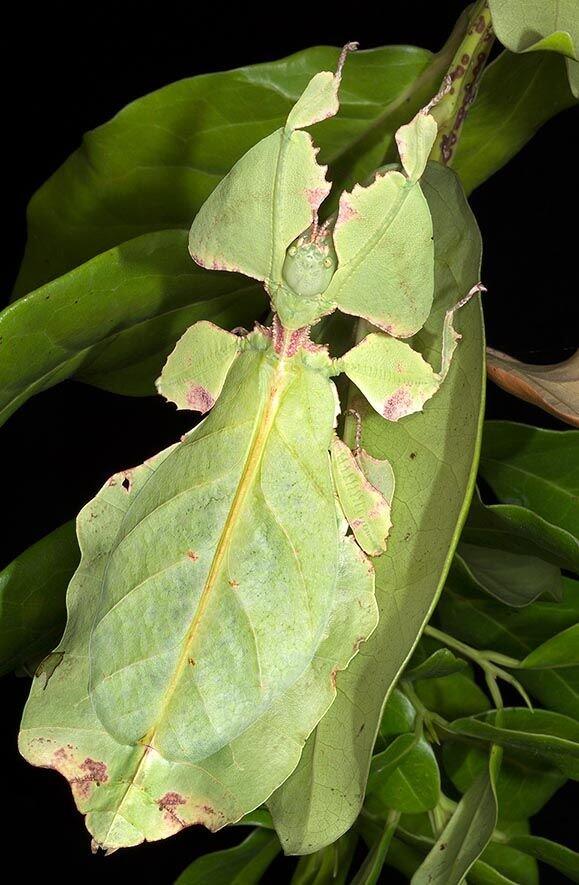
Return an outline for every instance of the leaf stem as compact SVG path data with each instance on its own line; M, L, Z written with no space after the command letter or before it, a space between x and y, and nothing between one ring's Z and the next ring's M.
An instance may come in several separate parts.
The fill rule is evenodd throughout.
M532 709L532 705L527 693L518 681L498 664L514 668L520 667L520 661L490 650L485 651L476 649L428 624L424 630L424 634L433 638L450 648L454 649L481 667L484 673L490 694L498 709L503 707L502 698L497 683L498 678L511 685L521 696L529 708Z
M447 73L452 83L450 90L431 112L438 123L438 134L430 158L445 165L451 165L455 153L463 123L470 107L475 100L479 81L493 44L494 38L491 16L487 0L477 0L470 13L465 35L455 54Z

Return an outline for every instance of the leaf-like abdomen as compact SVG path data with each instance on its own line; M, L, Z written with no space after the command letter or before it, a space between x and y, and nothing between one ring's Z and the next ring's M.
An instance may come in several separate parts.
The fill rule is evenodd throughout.
M171 453L136 496L125 517L107 563L99 608L91 638L91 695L95 709L106 730L121 744L142 742L155 747L166 759L196 761L218 752L256 721L308 666L326 628L336 577L337 529L327 450L333 419L334 399L329 379L296 363L282 376L262 351L247 349L233 366L217 405L205 422Z

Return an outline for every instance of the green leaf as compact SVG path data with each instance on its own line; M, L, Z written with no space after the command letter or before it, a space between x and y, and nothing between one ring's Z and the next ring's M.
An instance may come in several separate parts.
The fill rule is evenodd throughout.
M438 804L440 797L440 774L436 758L431 747L423 737L417 737L405 753L400 753L397 760L391 759L389 764L382 764L381 761L395 745L406 741L411 735L400 735L387 750L373 757L368 784L366 807L371 814L383 814L389 809L394 809L407 814L416 814L430 810Z
M475 102L467 114L452 167L459 175L468 194L502 167L522 149L540 127L552 117L576 103L568 85L564 60L551 53L518 55L505 51L484 71Z
M370 794L379 788L380 784L391 776L396 770L403 760L411 751L415 747L419 737L413 733L406 733L398 736L393 740L385 750L373 756L370 768L366 794Z
M562 589L560 567L579 571L579 543L569 532L547 522L530 510L516 505L484 505L478 493L473 499L459 547L456 568L463 572L463 580L476 586L512 606L526 606L545 592L559 599Z
M441 648L436 651L421 663L404 673L404 679L411 681L429 679L435 679L443 677L469 669L467 662L456 657L449 649Z
M575 535L579 535L579 508L576 501L579 490L579 460L577 456L577 435L575 431L555 431L504 421L487 421L484 428L479 472L502 503L518 505L532 510L547 521Z
M544 641L579 621L579 587L574 580L563 578L563 599L559 602L538 601L524 609L514 610L476 592L458 576L457 571L453 568L437 610L437 614L444 630L469 644L483 649L490 648L517 659L522 659ZM579 720L579 667L537 671L517 670L517 678L529 692L545 706Z
M429 710L435 711L449 721L460 716L472 715L487 710L490 705L488 698L474 680L470 667L468 673L457 673L444 677L416 682L414 687L419 698Z
M525 0L524 4L507 0L488 0L494 28L498 38L504 45L518 53L548 50L565 56L570 84L575 88L579 82L579 20L576 3L572 0ZM578 91L574 89L576 96Z
M447 379L434 400L421 412L392 425L360 403L351 403L362 414L364 447L376 458L387 457L395 472L399 491L393 502L393 528L386 553L374 561L380 617L379 626L347 671L338 677L338 698L310 740L297 769L268 803L286 853L308 852L334 841L353 824L362 803L371 756L384 702L407 662L436 603L468 505L476 466L483 394L481 306L474 300L461 311L456 322L463 336ZM417 340L426 359L440 359L441 331L445 313L479 280L480 242L477 227L455 175L435 164L428 168L423 184L434 224L436 296L435 309Z
M336 408L335 393L328 375L330 360L323 350L277 359L270 335L260 329L243 339L243 351L231 366L222 394L208 417L178 443L134 470L115 475L79 516L78 529L83 558L69 590L67 628L57 652L62 658L45 686L34 680L20 735L20 750L31 763L56 768L70 781L75 799L97 844L110 849L163 838L192 823L203 823L213 830L233 822L263 803L298 764L304 741L336 697L336 672L345 667L377 623L372 576L368 561L351 538L339 535L328 454ZM285 506L289 495L301 504L298 509Z
M509 839L508 845L521 851L552 867L560 872L573 882L579 882L579 854L564 846L541 837L529 835L515 835Z
M384 740L401 734L406 734L413 731L416 714L415 710L410 701L399 689L395 688L390 695L384 709L380 724L379 733Z
M458 671L446 676L418 680L414 682L414 691L428 710L436 712L449 721L463 716L470 715L489 709L490 705L488 697L475 682L472 665L461 659L455 659L460 665ZM423 636L409 663L409 667L423 664L438 651L450 651L438 642L427 636ZM404 679L408 679L411 671L407 669L404 673ZM391 696L386 708L390 705L393 696Z
M453 571L461 573L461 580L510 606L519 607L528 605L544 594L559 598L561 590L561 573L559 568L539 557L461 542L452 567Z
M235 326L251 322L264 306L263 295L258 288L235 276L211 274L196 267L188 256L185 231L166 231L145 235L103 254L9 306L0 316L0 423L4 422L29 397L75 374L84 380L98 380L99 384L115 391L130 388L132 393L154 393L153 382L176 338L198 319L210 319L218 324Z
M45 656L57 642L63 630L65 618L65 592L69 581L78 564L80 555L76 538L74 521L71 521L58 528L23 552L0 572L0 674L8 672Z
M426 858L412 878L411 885L458 885L467 874L488 843L496 825L498 810L495 786L496 767L498 755L491 755L488 767L463 796L449 821Z
M536 861L531 857L507 844L491 841L476 864L484 863L519 885L539 885L539 875ZM530 829L528 820L512 821L508 822L502 819L499 822L499 828L502 836L508 837L521 835L526 836ZM502 811L499 792L497 787L497 795L500 813ZM477 880L473 876L473 870L468 877L475 884Z
M266 808L262 806L247 814L237 822L237 825L242 826L252 826L263 827L267 829L273 829L273 823L270 815Z
M262 881L262 877L281 849L276 833L263 829L255 829L241 844L232 848L207 854L198 858L185 869L176 880L175 885L205 885L209 882L215 885L257 885Z
M380 880L381 875L386 859L389 848L396 830L397 819L397 815L390 815L380 836L374 843L364 862L352 880L350 885L376 885Z
M534 757L527 753L511 752L505 747L501 768L496 781L497 797L502 819L520 821L536 814L560 788L567 780L566 776L543 760ZM473 745L451 741L444 741L442 757L445 771L458 791L465 793L487 765L488 755L486 749Z
M351 830L334 843L315 853L301 857L297 865L291 880L291 885L345 885L359 837L355 831Z
M570 718L554 712L545 710L535 710L531 711L526 708L507 708L501 711L492 711L454 721L448 727L450 732L482 741L492 742L515 752L526 753L533 757L544 760L556 767L569 778L579 779L579 723Z
M321 70L334 70L340 50L330 47L316 47L274 62L181 80L130 103L110 121L85 136L83 144L33 197L29 209L29 242L16 290L19 296L68 271L97 254L147 232L175 228L188 229L202 203L239 158L257 142L279 128L311 78ZM359 145L366 133L374 135L378 129L378 155L363 172L365 176L378 166L401 119L390 120L389 109L400 101L409 117L432 96L445 69L441 66L414 103L405 101L415 82L434 59L429 51L407 46L396 46L357 52L348 60L340 92L341 117L325 121L316 128L316 139L321 146L320 163L333 163L355 146L357 155L373 146Z
M505 876L493 867L481 860L477 860L469 872L469 882L475 885L521 885L520 881L515 881Z
M474 544L494 550L500 550L527 555L533 554L560 567L579 572L579 541L567 531L548 522L529 509L515 505L506 504L484 505L477 493L473 499L461 540L468 544Z
M579 665L579 624L576 624L548 640L528 655L521 663L521 667L529 669L547 669Z

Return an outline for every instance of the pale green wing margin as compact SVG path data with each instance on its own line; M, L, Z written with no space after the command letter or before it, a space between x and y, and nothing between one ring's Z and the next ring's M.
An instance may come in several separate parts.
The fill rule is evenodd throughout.
M235 335L207 321L200 321L188 329L179 340L168 358L156 385L160 394L176 405L178 409L190 409L205 413L212 407L221 391L230 368L240 349L240 339Z
M310 82L289 115L285 127L277 130L254 146L238 161L205 202L192 224L189 239L189 251L199 265L211 269L237 271L264 282L270 290L281 282L281 272L286 250L295 239L317 220L318 208L329 192L330 186L325 177L326 167L318 165L311 136L302 129L335 114L339 107L337 95L341 77L342 58L336 73L320 72Z
M337 362L339 366L358 387L376 411L388 420L393 421L422 410L423 406L439 389L447 374L460 337L454 328L453 321L455 312L470 300L474 294L485 290L481 284L476 284L456 306L446 312L442 332L441 365L439 372L435 372L422 356L405 343L382 333L371 333Z
M306 516L279 511L267 525L279 568L266 556L264 566L271 578L267 594L254 593L251 616L243 604L245 584L251 588L251 577L243 571L263 560L263 542L255 534L256 516L246 518L229 546L231 555L220 592L212 601L211 636L207 635L197 661L190 660L182 691L172 692L171 708L147 741L134 735L144 735L143 717L157 716L155 695L165 710L165 672L183 652L174 644L195 606L196 569L202 575L215 545L187 550L186 543L200 521L191 519L190 464L202 487L205 456L221 465L213 484L205 485L205 525L222 525L216 510L229 500L228 486L237 484L244 458L234 457L232 469L222 476L224 451L241 451L254 423L239 392L242 386L259 414L263 379L255 364L269 369L263 352L247 351L239 357L216 406L205 421L181 442L136 469L114 476L80 514L78 524L82 561L69 589L67 630L54 656L55 668L34 680L19 739L21 752L31 763L59 770L68 780L96 845L109 850L165 837L195 822L217 830L262 804L297 765L306 739L335 698L335 673L345 667L377 623L372 567L350 539L338 542L331 482L323 495L320 468L328 458L327 448L335 398L321 373L306 377L297 366L260 467L260 480L248 493L265 508L277 507L271 491L286 496L285 480L297 483L320 532L336 532L337 570L327 576L305 574L299 583L299 557L319 555L319 539L307 527L311 540L295 550L294 540ZM316 436L322 443L306 462L292 460L298 402L307 412L307 388L328 421L309 432L307 423L298 430L311 450ZM126 577L115 565L115 557L128 533L144 532L150 543L136 547L137 559ZM145 515L169 504L174 508L169 534L148 523ZM211 657L229 662L227 679L212 679L203 671ZM243 715L247 726L223 740L219 734ZM170 581L159 578L163 556L173 567ZM272 656L283 671L279 686L270 674ZM93 697L89 697L89 634L91 638ZM223 713L220 722L207 717L207 704ZM264 655L257 662L264 682L255 682L255 651ZM311 594L308 582L323 589L323 598ZM238 647L228 640L231 629L241 638ZM338 572L352 578L335 588ZM317 619L311 639L307 627L314 613ZM232 707L223 707L223 696L237 698ZM256 556L245 561L240 552L252 549ZM271 593L279 587L271 619ZM102 693L113 675L116 688ZM307 649L296 662L296 652L305 642ZM322 547L333 557L331 538ZM270 619L261 617L260 606L266 606ZM123 597L112 608L113 592ZM124 629L114 625L120 615ZM318 486L312 489L311 470Z
M386 549L386 540L392 524L390 516L393 486L389 465L380 470L377 463L369 465L376 477L377 482L382 483L383 470L387 472L390 497L386 498L379 489L369 480L357 458L347 445L334 434L331 447L332 474L340 505L357 542L364 551L372 556L377 556Z
M351 193L343 192L334 231L334 244L338 259L338 268L323 297L329 302L334 302L342 312L362 317L396 337L410 337L424 325L431 308L434 290L434 251L430 211L419 182L437 130L434 118L424 109L408 124L399 129L396 136L404 172L392 170L377 174L370 186L356 185Z

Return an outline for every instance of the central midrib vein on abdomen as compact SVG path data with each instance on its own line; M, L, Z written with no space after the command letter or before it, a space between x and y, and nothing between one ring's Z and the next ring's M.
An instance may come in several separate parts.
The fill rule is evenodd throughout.
M269 385L269 389L249 447L245 463L212 560L199 600L196 611L183 641L182 650L165 693L163 703L154 724L141 739L140 743L153 747L154 737L178 685L183 672L188 664L191 646L207 608L232 536L249 490L252 485L273 425L287 382L287 374L285 370L284 361L280 360Z

